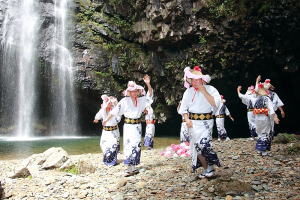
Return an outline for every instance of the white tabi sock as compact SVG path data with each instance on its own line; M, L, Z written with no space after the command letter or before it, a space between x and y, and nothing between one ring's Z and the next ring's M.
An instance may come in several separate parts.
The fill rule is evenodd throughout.
M206 168L206 172L210 172L214 170L214 166L212 165L208 165L207 170Z

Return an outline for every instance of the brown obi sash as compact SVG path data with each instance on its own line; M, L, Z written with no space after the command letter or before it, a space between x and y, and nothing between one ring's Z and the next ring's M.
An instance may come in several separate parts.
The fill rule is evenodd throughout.
M214 116L217 118L225 118L225 115L223 114L219 115Z
M111 131L119 129L118 128L118 126L116 125L114 126L105 126L102 128L106 131Z
M140 124L141 122L141 118L134 119L132 118L127 118L125 117L124 123L129 124Z
M189 113L189 119L194 120L208 120L213 119L213 117L212 113Z
M156 120L146 120L146 124L155 124Z
M185 119L182 119L182 122L186 122Z
M248 112L253 112L253 109L247 109Z

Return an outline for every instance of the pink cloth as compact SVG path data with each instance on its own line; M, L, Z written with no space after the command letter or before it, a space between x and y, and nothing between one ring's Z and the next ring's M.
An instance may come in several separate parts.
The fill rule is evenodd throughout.
M170 157L189 157L191 155L189 143L188 142L184 142L178 145L174 144L172 144L168 147L162 152L160 154L161 156Z

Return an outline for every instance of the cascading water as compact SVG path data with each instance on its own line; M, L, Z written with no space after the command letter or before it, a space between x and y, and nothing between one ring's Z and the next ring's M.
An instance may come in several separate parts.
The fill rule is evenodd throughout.
M66 32L70 26L68 16L68 8L71 6L72 0L55 0L52 5L51 14L47 13L47 18L52 28L49 35L44 39L45 43L41 43L42 38L43 26L42 13L39 0L7 0L7 7L5 11L5 19L1 28L1 51L0 98L0 134L4 132L11 133L11 135L21 138L25 138L36 136L35 126L39 124L46 127L47 131L44 135L61 136L76 135L77 113L74 88L73 83L73 60L69 50ZM47 45L40 45L47 51L51 49L48 53L50 57L47 62L47 67L51 65L50 80L46 78L51 85L47 87L44 83L43 89L38 81L40 76L39 72L43 69L40 65L37 53L39 47L39 43ZM45 106L40 102L47 102L48 109L39 108L39 104ZM41 99L41 96L47 97L47 99ZM43 92L48 95L39 95Z
M52 81L51 88L52 96L52 114L51 112L52 120L52 126L51 135L73 135L76 131L77 114L73 83L74 78L73 75L73 60L70 52L68 49L68 44L66 38L66 28L71 24L67 24L70 20L67 19L68 8L71 2L67 0L55 0L54 3L55 27L54 30L53 49L54 55L52 65L52 77L56 77Z
M16 126L15 131L15 135L18 137L28 137L32 135L33 131L33 126L35 122L35 112L34 112L36 100L35 86L36 74L35 59L36 43L39 17L36 9L34 0L20 1L22 2L14 1L9 1L5 20L4 20L2 37L3 59L3 64L1 70L2 93L1 100L2 104L1 109L4 115L1 118L8 116L14 122L11 126Z

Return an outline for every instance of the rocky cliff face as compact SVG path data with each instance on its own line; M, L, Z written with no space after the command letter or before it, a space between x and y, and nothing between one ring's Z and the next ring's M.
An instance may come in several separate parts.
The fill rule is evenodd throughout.
M277 78L281 73L299 72L297 61L299 61L299 40L295 38L299 31L299 2L292 0L269 1L203 0L101 0L96 1L84 0L76 0L76 29L74 45L77 50L89 49L91 60L87 67L87 74L86 79L81 81L83 87L119 94L121 90L125 88L127 81L132 79L141 80L142 75L146 73L151 74L157 97L156 106L156 111L160 112L169 105L176 105L181 97L183 92L182 79L184 67L202 64L204 70L215 78L214 84L219 86L221 93L226 92L230 95L235 92L226 91L228 86L234 91L236 82L249 84L254 81L258 73L268 77Z

